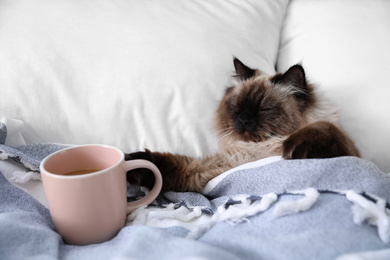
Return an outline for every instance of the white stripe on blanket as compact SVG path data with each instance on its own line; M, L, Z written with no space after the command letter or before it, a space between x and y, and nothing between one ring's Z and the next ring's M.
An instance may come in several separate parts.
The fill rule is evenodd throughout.
M248 169L254 168L262 166L275 162L282 160L282 156L274 156L262 159L252 162L244 164L232 169L225 172L219 175L208 182L201 193L206 194L210 192L221 180L225 178L230 174L239 170Z

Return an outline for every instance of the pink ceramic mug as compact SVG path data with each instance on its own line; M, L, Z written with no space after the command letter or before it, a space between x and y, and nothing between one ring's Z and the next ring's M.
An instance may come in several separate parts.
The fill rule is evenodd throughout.
M124 161L124 154L117 148L104 145L84 145L68 148L51 154L41 162L40 169L44 188L51 216L58 233L62 236L66 243L82 245L103 242L113 238L124 225L128 214L143 205L148 205L156 198L161 190L162 184L161 174L157 167L149 161L141 160ZM136 168L146 168L152 170L155 176L155 184L150 193L141 199L133 202L127 202L127 191L126 172ZM66 175L71 172L89 169L99 170L91 173L75 175Z

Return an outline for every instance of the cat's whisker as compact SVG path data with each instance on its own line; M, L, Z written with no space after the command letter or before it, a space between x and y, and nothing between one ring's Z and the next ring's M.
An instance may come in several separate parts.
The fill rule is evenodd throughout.
M234 129L233 127L228 127L224 129L222 129L216 132L219 137L218 139L221 139L226 137L233 133ZM222 134L224 135L221 135Z
M223 135L218 138L218 140L221 140L227 137L233 133L233 130L231 130L227 132Z
M237 157L239 152L234 153L231 157L230 156L229 162L236 158Z
M234 128L232 127L226 127L228 128L221 129L215 132L218 134L224 132L226 132L234 130Z
M281 142L285 140L285 137L281 135L277 134L273 134L273 133L268 132L264 134L268 139L273 139L274 141Z

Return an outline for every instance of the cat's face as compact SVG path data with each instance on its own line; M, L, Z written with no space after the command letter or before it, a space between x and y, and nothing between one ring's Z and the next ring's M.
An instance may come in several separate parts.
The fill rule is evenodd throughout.
M271 76L266 75L258 70L254 70L246 66L238 59L234 59L234 64L238 80L233 87L228 88L216 112L216 124L220 141L226 142L230 142L238 140L258 142L263 141L272 137L279 137L288 135L301 127L306 121L306 112L311 105L315 102L315 98L311 86L306 83L305 74L303 68L299 65L292 66L288 71L283 74L278 74Z

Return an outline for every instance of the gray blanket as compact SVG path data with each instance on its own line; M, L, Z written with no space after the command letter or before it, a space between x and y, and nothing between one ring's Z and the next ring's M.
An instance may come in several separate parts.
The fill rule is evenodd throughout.
M74 246L65 244L55 230L48 209L26 193L9 183L4 176L0 173L0 259L186 259L369 259L390 259L390 206L388 202L390 198L390 177L368 161L352 157L317 160L278 160L264 165L255 163L249 166L234 170L218 179L211 181L203 194L170 192L162 193L152 205L138 210L129 216L129 223L110 241L104 243L85 246ZM0 144L0 158L21 162L32 170L36 170L40 162L45 156L65 146L51 144L34 144L16 147L11 147ZM145 190L129 186L128 196L136 198ZM6 127L0 125L0 142L4 139Z

